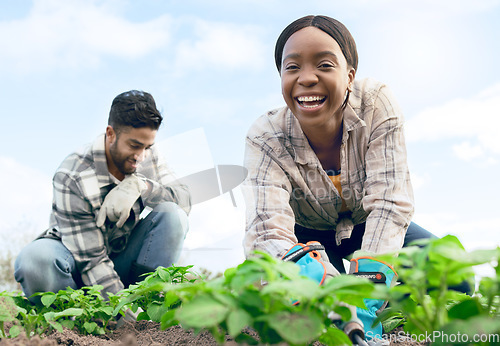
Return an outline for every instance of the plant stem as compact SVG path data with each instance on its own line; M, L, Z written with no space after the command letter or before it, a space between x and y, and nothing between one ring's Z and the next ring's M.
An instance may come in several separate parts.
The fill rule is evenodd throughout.
M443 326L445 321L444 320L444 313L446 310L444 299L448 290L447 281L447 270L442 275L440 283L439 294L436 301L436 312L435 319L433 325L433 330L437 330Z
M425 301L425 297L427 293L427 289L426 287L427 286L419 287L419 288L416 293L419 303L420 301L424 312L424 317L426 321L429 321L426 323L424 322L423 330L421 327L421 331L426 331L431 330L432 324L433 323L429 324L433 317L431 313L428 309L427 305Z

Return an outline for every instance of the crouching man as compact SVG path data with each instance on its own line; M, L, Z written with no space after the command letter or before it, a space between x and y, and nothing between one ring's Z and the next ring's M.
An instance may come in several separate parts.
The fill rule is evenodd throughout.
M154 145L155 138L162 119L153 98L149 93L133 90L119 95L113 100L105 133L84 150L70 155L63 161L53 177L53 200L49 229L22 250L15 262L15 278L21 285L25 295L29 297L36 292L58 291L70 287L74 289L98 284L103 286L103 296L107 298L106 292L116 293L131 284L136 282L141 274L152 271L159 266L167 267L178 261L188 227L188 214L190 209L190 196L186 186L178 184ZM151 212L144 218L139 217L145 207L151 207ZM31 297L31 301L36 302L38 297Z

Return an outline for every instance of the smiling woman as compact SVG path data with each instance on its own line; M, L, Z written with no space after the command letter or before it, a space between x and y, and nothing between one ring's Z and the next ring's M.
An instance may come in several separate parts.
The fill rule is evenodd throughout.
M323 278L336 271L330 269L329 261L341 273L345 273L343 259L352 257L350 274L375 276L388 286L393 285L397 277L390 263L383 263L372 257L377 254L397 251L415 239L429 238L434 236L411 221L414 211L413 193L407 162L402 113L387 85L371 79L355 80L358 58L356 44L346 27L336 20L325 16L306 16L291 23L279 36L275 50L275 62L281 77L281 88L286 107L271 111L256 120L248 132L246 143L245 164L248 171L245 192L247 203L247 224L244 244L246 255L250 256L253 250L262 250L278 257L294 255L303 275L308 276L318 268L317 261L322 262L320 268L326 268ZM382 301L367 301L368 310L358 309L358 317L363 321L366 335L382 336L382 330L380 323L371 328L377 311L383 309ZM312 255L323 248L328 256ZM308 260L309 255L295 256L309 252L315 260Z

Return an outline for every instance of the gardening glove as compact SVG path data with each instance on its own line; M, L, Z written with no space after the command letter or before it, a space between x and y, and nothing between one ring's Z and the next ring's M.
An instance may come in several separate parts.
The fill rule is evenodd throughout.
M141 193L147 189L147 184L135 175L129 175L108 193L105 198L98 215L96 224L99 228L103 226L106 220L106 216L111 222L116 222L116 227L121 228L127 220L130 215L130 211L137 200L140 197Z
M127 309L123 315L120 314L117 319L116 328L119 328L123 326L128 322L136 322L137 320L138 314L143 310L139 308L137 312L135 314L131 309Z
M300 266L300 274L309 277L321 285L328 279L340 275L338 271L330 262L323 245L316 241L310 241L305 244L299 243L295 244L281 259L285 261L292 261ZM340 329L344 331L349 338L354 341L354 335L359 335L363 340L364 334L362 322L356 316L356 307L345 304L341 304L351 310L351 319L348 321L342 321L340 315L333 312L329 312L328 316ZM294 301L294 305L300 302Z
M305 244L299 243L295 244L282 258L283 261L291 261L300 266L300 274L308 277L319 283L321 285L328 278L340 275L340 274L337 270L330 262L323 245L316 241L310 241Z
M367 278L376 283L384 284L391 288L396 283L397 279L397 275L393 268L388 264L369 256L360 256L362 257L353 258L350 262L350 267L349 274ZM365 335L368 340L373 339L382 339L383 330L380 322L373 326L373 322L377 318L377 314L381 312L386 306L387 302L383 300L373 299L363 299L367 309L364 309L357 307L357 316L363 323L365 331Z

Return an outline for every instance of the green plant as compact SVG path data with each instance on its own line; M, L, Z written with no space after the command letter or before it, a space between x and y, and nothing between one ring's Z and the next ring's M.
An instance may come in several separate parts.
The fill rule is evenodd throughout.
M39 293L40 304L34 305L18 292L0 292L0 338L17 336L24 330L28 337L53 329L74 328L84 334L102 334L111 320L128 309L135 311L143 309L137 318L161 322L162 329L179 323L183 328L197 331L208 330L220 344L228 334L238 342L250 344L264 343L273 344L284 342L291 345L308 344L316 340L327 345L350 344L350 340L328 316L335 311L346 322L352 317L350 311L343 303L364 307L363 298L388 299L390 307L379 316L386 332L403 323L406 333L418 336L439 332L446 335L460 333L472 340L472 335L500 334L500 327L497 322L500 316L500 249L466 252L456 237L447 236L441 239L422 241L416 246L402 249L397 257L390 255L378 257L394 264L403 284L390 288L353 276L343 275L330 279L322 286L299 274L299 267L293 263L280 261L264 253L257 253L235 268L227 269L223 276L208 281L191 272L192 266L160 268L146 276L144 280L116 294L111 294L105 299L100 295L101 286L85 287L77 290L69 289L53 293ZM449 288L465 281L473 282L474 266L479 264L494 265L495 276L480 279L476 293L472 296L457 292ZM256 339L244 331L247 326L257 333ZM499 340L480 341L475 344L493 344ZM447 343L442 340L433 340L433 344ZM13 324L5 331L5 323Z
M29 339L34 334L42 334L45 330L43 316L37 313L34 307L26 298L15 292L7 292L5 291L0 293L0 298L2 310L2 313L0 318L2 327L2 333L4 337L8 337L15 338L24 330ZM8 333L5 332L4 327L4 322L12 322L15 324L10 328Z
M257 344L257 340L244 332L245 326L256 330L261 343L275 344L281 342L285 342L291 345L306 344L318 339L327 344L350 344L348 337L328 318L328 314L333 311L341 315L344 320L349 320L351 313L341 302L363 306L363 299L374 293L374 285L367 280L346 275L330 279L323 287L308 278L299 275L299 267L293 263L280 261L264 253L257 253L237 267L226 270L224 276L211 281L202 281L175 285L166 283L162 289L164 296L163 312L161 320L163 329L179 323L184 328L199 331L203 329L210 331L218 343L222 343L227 333L238 342ZM299 300L299 304L293 304L293 300Z
M469 282L472 287L474 283L474 266L500 260L500 249L486 250L479 250L467 252L456 237L449 235L439 239L428 240L418 242L418 246L414 246L402 249L397 258L390 256L378 256L384 260L393 262L403 284L394 287L387 292L391 308L383 312L379 318L384 321L384 326L395 327L404 323L404 330L411 335L429 335L436 331L458 331L472 333L494 330L496 328L485 328L492 323L483 324L483 330L474 330L472 319L481 316L486 320L498 315L499 277L498 264L496 270L496 278L484 278L479 285L478 294L471 296L458 292L451 288L456 286L463 282Z
M14 298L20 294L16 292L10 292L4 291L0 293L0 339L10 337L15 337L19 335L22 329L17 320L17 317L22 308L17 305ZM5 322L9 322L13 323L8 332L5 329Z
M153 273L145 274L144 280L121 291L117 297L115 307L113 314L115 315L129 307L132 311L136 312L140 308L142 310L137 317L138 320L151 320L156 322L160 322L163 311L163 296L162 287L166 284L171 284L192 283L202 278L189 270L194 266L172 266L167 268L159 266ZM111 298L114 302L115 298Z
M80 332L86 334L104 334L109 321L114 318L113 311L113 307L102 296L100 292L103 287L98 285L76 289L68 288L55 293L51 292L37 293L40 297L42 306L38 306L38 313L43 315L46 322L55 329L62 331L62 326L71 329L75 328Z

